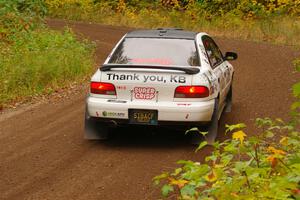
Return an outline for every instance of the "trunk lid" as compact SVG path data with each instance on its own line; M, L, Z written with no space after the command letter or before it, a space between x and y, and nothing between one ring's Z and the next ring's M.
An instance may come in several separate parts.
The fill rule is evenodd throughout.
M192 81L193 75L180 72L172 70L146 69L140 70L134 69L126 70L120 70L102 71L101 76L101 82L111 83L115 85L117 95L117 99L121 100L138 101L174 101L174 94L176 87L183 85L192 85Z

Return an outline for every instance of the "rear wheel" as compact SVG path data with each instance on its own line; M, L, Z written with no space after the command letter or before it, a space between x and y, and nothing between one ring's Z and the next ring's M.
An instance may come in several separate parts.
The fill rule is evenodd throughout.
M107 125L107 124L93 120L88 114L86 110L85 117L85 122L84 127L85 131L84 138L90 140L104 140L108 139L109 133L109 128Z

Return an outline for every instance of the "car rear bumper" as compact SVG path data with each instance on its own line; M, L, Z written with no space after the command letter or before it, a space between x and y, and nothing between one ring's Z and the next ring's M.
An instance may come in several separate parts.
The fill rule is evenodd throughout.
M138 101L126 101L112 100L94 97L89 96L86 100L87 110L89 116L95 118L103 119L103 121L108 120L112 120L117 119L124 122L128 121L129 117L128 109L157 110L158 112L158 120L159 124L164 124L164 122L208 122L211 120L214 108L214 100L211 100L203 102L170 102Z

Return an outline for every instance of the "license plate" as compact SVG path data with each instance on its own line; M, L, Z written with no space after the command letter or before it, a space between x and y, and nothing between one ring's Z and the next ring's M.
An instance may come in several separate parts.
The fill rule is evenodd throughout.
M157 125L158 114L157 110L144 110L134 109L130 109L129 112L129 120L131 124L142 124L153 125Z

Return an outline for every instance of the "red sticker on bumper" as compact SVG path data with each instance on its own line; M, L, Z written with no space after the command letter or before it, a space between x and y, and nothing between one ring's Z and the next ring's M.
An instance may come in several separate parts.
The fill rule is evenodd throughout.
M141 99L150 100L154 98L155 96L156 91L155 88L149 87L135 87L134 90L134 95L135 99Z

